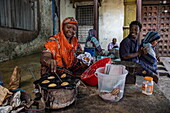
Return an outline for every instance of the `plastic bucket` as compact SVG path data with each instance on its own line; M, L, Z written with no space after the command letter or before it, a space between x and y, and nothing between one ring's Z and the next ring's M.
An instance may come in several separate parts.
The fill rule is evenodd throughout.
M98 84L98 78L93 74L95 73L97 68L102 67L106 67L104 66L108 63L111 64L111 58L109 57L105 58L104 58L96 62L89 67L83 72L81 76L81 80L89 85L93 86Z
M111 70L110 74L104 74L105 67L101 67L97 69L95 74L98 78L98 86L99 96L103 99L107 101L116 102L118 102L123 96L124 92L124 88L125 84L126 76L128 73L128 72L125 68L125 66L121 65L111 65L112 70Z

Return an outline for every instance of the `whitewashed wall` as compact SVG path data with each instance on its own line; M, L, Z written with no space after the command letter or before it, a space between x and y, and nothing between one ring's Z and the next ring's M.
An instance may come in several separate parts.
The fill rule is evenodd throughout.
M65 19L67 17L74 17L75 19L75 8L73 8L73 4L70 4L70 0L61 0L60 5L61 5L60 8L60 14L61 24L64 18Z
M102 1L102 5L103 6L99 7L99 40L102 47L102 48L107 49L108 42L109 44L115 36L116 39L117 37L117 41L119 45L120 43L123 38L123 33L124 17L124 0L104 0Z

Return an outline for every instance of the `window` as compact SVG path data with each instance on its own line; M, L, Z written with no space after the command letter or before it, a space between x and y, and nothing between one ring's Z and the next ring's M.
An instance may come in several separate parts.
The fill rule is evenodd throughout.
M76 18L79 24L78 33L79 42L80 42L84 43L86 40L87 35L88 37L88 30L93 28L94 21L93 16L94 18L93 11L93 5L89 5L87 6L77 6L76 13Z
M94 21L93 23L93 6L78 6L77 9L77 19L79 23L79 25L93 25Z
M36 23L37 17L37 8L36 10L37 4L37 0L32 0L34 1L28 0L0 0L0 27L6 27L16 29L21 29L25 30L34 31L37 27L37 21Z

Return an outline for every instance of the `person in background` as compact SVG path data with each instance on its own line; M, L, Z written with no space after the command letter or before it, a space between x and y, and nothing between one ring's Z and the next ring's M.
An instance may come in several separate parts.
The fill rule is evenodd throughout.
M117 40L118 39L114 38L113 37L112 42L111 41L108 45L108 51L114 51L114 48L118 48L118 44L117 43L116 44Z
M158 63L157 57L155 51L155 47L160 39L160 34L158 32L150 31L146 34L146 35L144 39L142 40L141 47L147 47L147 54L142 54L139 58L140 62L139 60L139 64L143 67L143 71L142 71L141 75L145 76L149 76L153 77L153 79L157 84L158 80L159 76L158 77L156 70L157 72L157 61Z
M96 38L97 35L96 30L92 29L91 28L88 32L88 35L86 40L85 47L95 47L96 48L97 54L102 55L103 53L103 52L98 40Z
M82 50L77 38L77 37L73 36L75 35L77 31L78 23L73 17L68 17L64 19L61 25L61 29L59 33L50 37L46 43L44 44L45 48L42 52L41 59L40 57L41 69L41 74L43 77L43 74L48 73L53 73L57 72L57 67L61 67L66 70L68 70L72 72L76 72L79 69L84 67L80 67L85 65L82 64L82 63L76 56L83 52L82 51Z
M117 40L118 39L114 38L113 37L112 42L111 41L108 45L108 52L109 50L110 54L112 54L116 57L114 58L118 58L119 54L118 50L119 52L119 50L117 42L116 44Z
M123 61L130 61L134 62L139 63L139 56L141 56L141 54L145 54L147 53L146 48L142 47L140 49L140 43L138 41L139 36L142 26L140 22L136 21L132 21L130 24L130 32L128 36L121 41L119 51L120 59Z

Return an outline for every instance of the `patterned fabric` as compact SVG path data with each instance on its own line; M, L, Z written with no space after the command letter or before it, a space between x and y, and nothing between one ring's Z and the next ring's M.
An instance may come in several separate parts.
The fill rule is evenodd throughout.
M92 29L90 29L88 33L88 37L87 37L85 46L88 47L95 47L98 52L100 52L102 50L98 40L96 38L96 33L97 35L96 30Z
M143 74L143 76L147 76L145 75L149 76L154 75L152 74L156 73L157 67L157 63L156 54L154 50L154 48L151 44L151 42L155 41L156 40L160 39L160 34L156 32L152 31L149 31L146 35L144 39L143 38L142 42L141 46L143 47L146 47L147 45L147 52L149 53L141 55L140 58L140 63L146 72L141 74Z
M46 49L51 52L52 55L55 60L58 61L58 66L64 67L68 68L72 66L72 63L75 56L74 56L78 49L78 52L82 51L81 50L80 45L79 45L77 37L73 37L71 40L71 43L69 43L65 36L63 32L63 29L61 29L61 31L57 34L49 38L49 39L45 44ZM69 17L65 19L64 18L63 24L62 22L61 28L63 28L64 24L76 24L77 26L77 22L73 17ZM78 48L79 46L79 50Z

